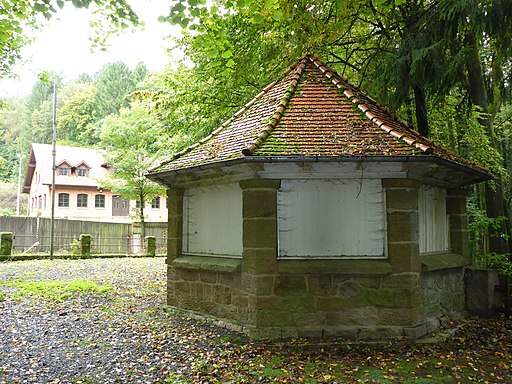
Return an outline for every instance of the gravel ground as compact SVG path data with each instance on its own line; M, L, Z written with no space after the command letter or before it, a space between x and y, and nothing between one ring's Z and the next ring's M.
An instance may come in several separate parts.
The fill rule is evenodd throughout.
M165 305L165 266L163 258L124 258L120 259L48 260L0 263L0 383L175 383L331 383L512 383L512 322L501 319L467 319L454 325L456 331L434 343L417 344L402 340L373 343L355 343L344 340L291 340L280 342L253 342L243 336L202 321L189 319L174 312Z
M16 297L18 289L3 286L4 300L0 302L0 383L141 383L180 382L179 376L191 376L191 370L198 357L221 352L223 341L231 337L229 332L200 322L173 315L165 306L165 266L163 258L136 258L130 259L94 259L75 261L64 260L0 263L0 282L17 280L30 281L57 281L92 280L101 286L106 285L113 287L106 293L75 293L69 297L61 299L36 295Z

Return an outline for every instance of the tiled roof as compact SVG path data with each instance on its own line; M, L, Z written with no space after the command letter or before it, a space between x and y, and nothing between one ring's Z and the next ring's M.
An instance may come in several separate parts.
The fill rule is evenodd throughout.
M98 187L98 180L105 179L108 170L104 167L105 159L101 151L91 148L73 147L57 145L56 148L56 167L60 164L66 164L70 167L86 166L89 170L89 177L57 176L55 181L57 185L88 187ZM52 149L52 145L46 144L32 143L28 167L25 175L24 188L24 192L29 192L35 171L39 172L41 184L52 185L52 169L53 165Z
M278 81L272 83L220 127L207 137L154 168L151 173L171 171L236 159L250 159L256 157L304 157L419 156L436 156L482 172L486 169L473 164L424 138L377 103L316 58L308 55L291 66Z

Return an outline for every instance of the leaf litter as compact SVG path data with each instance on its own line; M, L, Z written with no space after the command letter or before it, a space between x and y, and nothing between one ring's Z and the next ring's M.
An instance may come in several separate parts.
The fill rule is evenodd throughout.
M58 260L0 263L0 289L3 299L0 303L0 383L300 383L508 383L512 374L512 323L503 319L485 319L468 318L459 322L457 330L440 342L420 344L402 340L373 343L358 343L340 339L320 340L253 341L240 334L176 312L165 305L166 268L163 258L122 258L116 259ZM47 282L62 282L64 287L75 281L86 281L101 289L72 290L60 296L20 294L13 280L44 287Z

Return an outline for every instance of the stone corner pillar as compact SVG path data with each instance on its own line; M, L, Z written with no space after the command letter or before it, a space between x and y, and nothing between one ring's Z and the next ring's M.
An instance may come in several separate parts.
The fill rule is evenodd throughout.
M242 290L247 294L249 315L248 322L253 326L268 326L267 321L260 317L259 304L263 297L268 298L274 296L274 284L277 271L277 193L280 186L280 180L262 179L240 181L243 201L242 208L243 230L242 281Z
M386 192L386 206L387 236L388 258L394 273L415 272L420 272L421 268L419 257L419 229L418 202L419 190L421 183L415 180L407 179L383 179L382 182Z
M280 185L280 180L258 179L246 180L240 182L242 193L243 202L242 206L243 232L243 249L242 272L256 275L274 273L277 265L277 191Z
M169 266L172 261L182 254L183 228L183 197L185 190L181 188L171 188L167 190L167 203L168 215L167 238L167 255L166 262Z
M462 188L447 189L446 207L449 223L450 244L452 252L462 255L467 258L469 257L469 240L467 230L466 198L469 192L466 188Z

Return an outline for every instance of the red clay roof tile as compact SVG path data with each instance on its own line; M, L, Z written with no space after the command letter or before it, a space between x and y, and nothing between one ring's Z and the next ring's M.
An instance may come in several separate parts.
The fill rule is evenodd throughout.
M305 157L414 156L433 155L485 173L485 168L477 166L424 138L377 103L316 58L308 55L291 66L278 81L273 82L210 135L151 170L151 173L170 171L235 159L260 156L271 157L301 156Z

